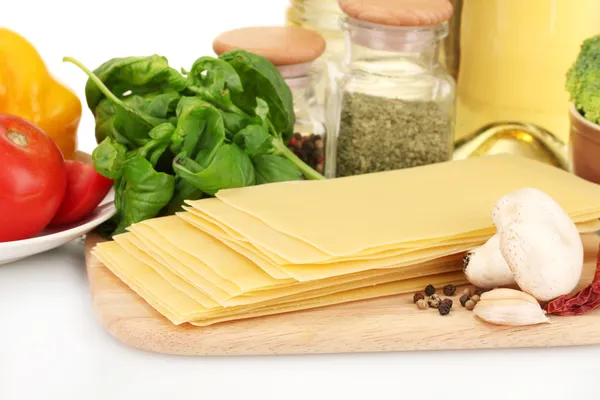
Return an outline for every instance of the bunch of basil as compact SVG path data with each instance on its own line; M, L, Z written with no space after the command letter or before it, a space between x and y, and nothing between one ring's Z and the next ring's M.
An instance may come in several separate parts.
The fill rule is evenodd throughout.
M237 49L218 58L202 57L195 61L190 71L179 72L168 65L167 59L161 56L116 58L106 62L93 72L69 56L64 59L82 69L89 77L85 88L87 105L95 116L97 147L92 153L95 168L99 173L115 181L115 196L116 216L103 227L103 231L112 235L124 232L129 225L157 216L171 214L180 210L184 200L194 200L213 195L219 190L280 181L324 178L298 158L286 147L295 121L291 91L273 64L258 55Z

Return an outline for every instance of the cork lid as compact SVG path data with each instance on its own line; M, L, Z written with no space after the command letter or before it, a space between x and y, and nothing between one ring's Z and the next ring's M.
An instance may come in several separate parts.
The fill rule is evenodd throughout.
M422 26L435 25L449 20L452 14L453 10L452 4L447 0L338 0L340 7L344 13L353 18L361 21L384 25L401 26Z
M283 66L310 62L322 55L325 50L326 44L324 39L319 33L298 27L286 26L274 27L253 27L241 28L225 32L216 37L213 42L213 49L217 55L236 49L243 49L261 55L277 66Z

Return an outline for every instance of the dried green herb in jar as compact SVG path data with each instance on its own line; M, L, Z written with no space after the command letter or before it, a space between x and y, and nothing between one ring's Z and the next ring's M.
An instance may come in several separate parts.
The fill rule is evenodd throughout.
M411 101L346 92L343 97L337 142L336 176L346 176L413 167L450 160L452 145L452 126L449 113L442 109L435 101Z

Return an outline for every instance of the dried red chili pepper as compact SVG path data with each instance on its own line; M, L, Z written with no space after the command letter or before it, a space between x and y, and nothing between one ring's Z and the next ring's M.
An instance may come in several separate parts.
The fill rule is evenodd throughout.
M551 314L567 316L579 315L592 310L600 306L600 250L599 248L596 272L592 282L581 291L573 295L564 295L548 303L546 307L547 313Z

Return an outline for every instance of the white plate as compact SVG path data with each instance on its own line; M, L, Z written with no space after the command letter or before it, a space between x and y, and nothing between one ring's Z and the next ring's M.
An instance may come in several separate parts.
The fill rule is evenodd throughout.
M0 242L0 265L22 259L63 245L78 237L86 234L113 216L116 211L113 203L115 191L111 190L97 208L84 219L77 223L59 228L49 229L45 230L35 237L23 240L7 242Z

